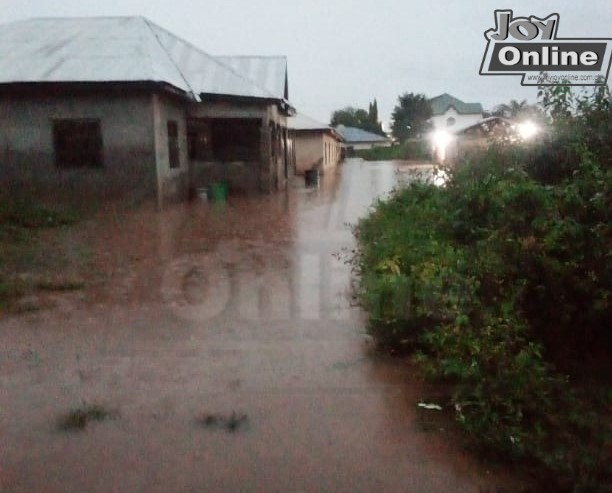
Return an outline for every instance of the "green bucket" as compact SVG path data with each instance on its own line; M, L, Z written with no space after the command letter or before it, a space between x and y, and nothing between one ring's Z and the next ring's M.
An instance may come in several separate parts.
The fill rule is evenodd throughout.
M212 183L209 188L209 195L212 201L217 202L222 202L226 200L227 196L228 188L226 183Z

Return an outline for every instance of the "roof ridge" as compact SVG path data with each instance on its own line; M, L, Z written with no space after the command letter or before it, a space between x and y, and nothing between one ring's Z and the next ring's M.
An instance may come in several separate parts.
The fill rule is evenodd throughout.
M142 19L166 55L180 75L196 101L200 100L199 96L196 94L188 79L168 51L151 25L152 21L143 16L139 17ZM153 74L153 66L151 62L151 71ZM147 53L150 61L151 59L150 53Z
M223 63L214 56L206 52L189 41L171 32L152 21L147 20L148 24L179 40L202 55L206 56L215 63L219 65L244 81L256 87L261 91L273 99L277 99L277 97L275 96L266 89L240 73L236 71L231 67ZM164 46L164 49L174 64L179 68ZM156 39L163 45L156 34ZM182 70L180 75L183 76ZM188 84L190 88L192 86Z
M215 55L216 57L223 58L278 58L287 59L287 55Z

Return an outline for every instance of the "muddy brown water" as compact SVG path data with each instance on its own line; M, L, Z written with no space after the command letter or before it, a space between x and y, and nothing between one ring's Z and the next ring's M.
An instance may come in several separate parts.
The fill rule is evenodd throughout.
M225 205L199 202L172 207L160 213L148 209L126 212L109 210L82 232L92 246L94 263L88 288L82 293L61 295L53 309L0 320L0 492L398 492L515 491L516 481L508 472L491 471L457 445L451 435L423 428L416 405L426 392L413 368L401 361L373 355L365 332L363 312L351 302L350 267L334 254L354 245L349 225L365 214L374 200L407 176L405 165L347 160L337 174L325 175L319 189L307 189L296 179L288 192L264 197L231 197ZM83 431L59 431L57 418L84 402L112 409L114 418L90 424Z

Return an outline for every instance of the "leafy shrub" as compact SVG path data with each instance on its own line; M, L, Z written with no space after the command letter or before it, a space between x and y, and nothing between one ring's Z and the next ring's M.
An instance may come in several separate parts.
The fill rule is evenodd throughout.
M532 460L551 471L559 487L594 490L610 481L610 437L609 396L603 399L580 394L565 375L584 376L594 359L600 359L602 375L611 373L612 346L610 293L612 238L612 173L606 157L607 136L597 135L586 138L585 126L594 113L599 118L597 129L603 129L604 104L601 111L585 107L575 116L557 113L559 133L541 150L516 147L495 148L448 173L449 179L441 189L429 184L414 184L395 192L387 202L378 202L370 214L354 228L360 247L354 262L360 275L362 300L370 315L369 330L384 348L417 348L417 359L428 376L452 383L453 401L459 422L484 446L519 460ZM570 117L577 131L575 136L565 130ZM538 167L533 157L544 151L542 165Z
M76 210L65 208L50 208L38 202L34 199L15 198L3 197L0 194L0 224L7 227L30 228L37 228L54 227L73 224L78 221L79 216Z
M428 141L423 139L409 139L399 145L395 145L390 147L375 147L370 149L357 151L355 154L365 160L370 161L393 160L431 160L431 147Z

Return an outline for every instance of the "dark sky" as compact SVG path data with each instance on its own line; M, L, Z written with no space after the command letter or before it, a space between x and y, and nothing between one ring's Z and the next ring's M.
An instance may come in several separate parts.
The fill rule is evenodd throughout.
M289 66L290 99L299 110L322 121L328 121L332 110L349 105L367 108L369 101L377 97L381 119L387 123L398 95L404 92L422 92L431 97L447 92L467 102L481 102L485 108L514 99L536 100L536 88L521 88L519 77L482 77L478 73L485 47L484 31L494 26L493 10L512 7L516 16L546 16L556 11L561 17L558 33L560 37L612 37L612 0L508 1L504 2L476 0L451 1L431 0L419 2L404 0L227 0L204 1L188 0L107 0L94 2L87 0L0 0L0 23L31 17L117 15L143 15L179 36L184 38L211 54L232 54L287 55Z

